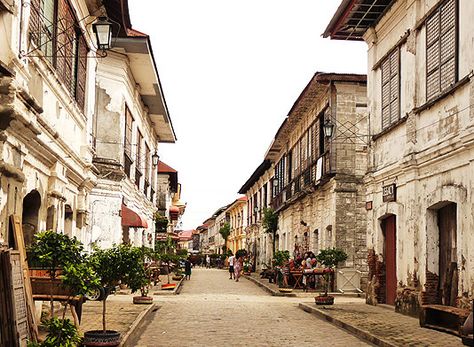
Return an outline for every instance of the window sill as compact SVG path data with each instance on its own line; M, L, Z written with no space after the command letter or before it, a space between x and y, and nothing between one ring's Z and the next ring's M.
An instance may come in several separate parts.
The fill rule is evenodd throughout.
M390 132L394 129L398 127L400 125L406 122L407 118L407 116L400 118L400 119L381 131L381 132L372 136L372 140L375 141L386 134Z
M423 112L425 110L430 108L443 99L447 96L453 93L458 89L466 84L470 81L471 75L468 75L463 78L444 91L437 96L429 100L424 104L419 107L413 109L413 112L416 114Z

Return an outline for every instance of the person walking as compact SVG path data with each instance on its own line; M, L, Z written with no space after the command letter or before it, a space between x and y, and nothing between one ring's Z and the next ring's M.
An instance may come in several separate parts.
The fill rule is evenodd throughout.
M236 259L234 259L234 277L236 282L238 282L240 277L241 269L242 271L243 259L241 255Z
M192 265L189 259L190 258L187 258L184 265L185 265L185 280L190 280L191 275L191 271Z
M210 256L208 255L206 255L206 268L210 268Z
M231 251L229 253L228 263L229 261L229 279L235 279L234 267L235 257Z

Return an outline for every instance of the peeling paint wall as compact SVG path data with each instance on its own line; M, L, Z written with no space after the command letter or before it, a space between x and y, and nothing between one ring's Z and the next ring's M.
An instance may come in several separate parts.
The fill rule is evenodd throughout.
M368 94L370 113L370 134L378 135L369 148L369 172L365 178L366 190L366 201L372 201L373 210L368 211L368 247L383 260L384 238L381 223L384 218L390 215L396 215L396 258L398 287L396 305L397 311L415 316L420 304L440 303L439 220L439 210L450 203L456 204L456 253L458 276L457 306L466 306L466 302L474 297L473 211L474 153L473 80L469 80L426 107L426 30L422 22L418 29L414 27L438 1L426 1L398 0L378 23L374 30L369 30L364 37L368 45L369 72L368 77ZM372 68L397 42L410 29L408 38L400 43L400 106L402 121L386 133L382 133L381 108L381 68ZM474 10L474 3L470 1L459 1L458 81L469 75L473 68L472 33L474 24L468 17ZM382 196L383 187L394 183L396 187L396 201L384 202ZM373 290L369 302L380 302L380 294Z

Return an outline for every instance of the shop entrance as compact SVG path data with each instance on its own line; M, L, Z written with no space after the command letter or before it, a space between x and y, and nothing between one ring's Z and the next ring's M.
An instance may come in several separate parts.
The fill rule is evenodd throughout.
M439 209L437 214L439 233L439 297L443 305L454 306L458 293L458 278L457 255L457 238L456 203L449 203L449 204Z
M391 215L386 218L382 220L382 228L384 239L384 250L385 272L385 303L391 305L395 304L397 284L396 265L396 215Z

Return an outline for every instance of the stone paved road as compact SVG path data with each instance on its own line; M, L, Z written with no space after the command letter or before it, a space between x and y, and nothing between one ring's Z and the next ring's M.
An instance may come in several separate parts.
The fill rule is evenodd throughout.
M346 347L369 346L356 337L297 308L297 301L290 298L272 297L254 284L243 278L238 283L228 279L228 273L222 270L204 269L194 269L191 281L186 281L180 295L165 297L155 297L155 301L160 307L143 330L140 338L130 344L137 347L174 346L184 347L189 346L297 346L342 346Z

